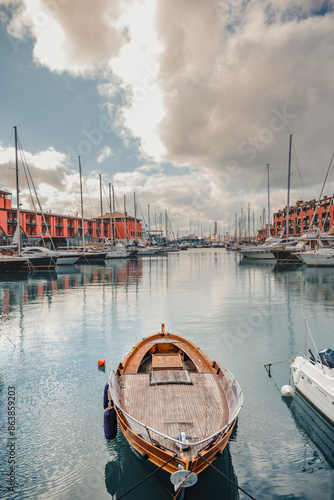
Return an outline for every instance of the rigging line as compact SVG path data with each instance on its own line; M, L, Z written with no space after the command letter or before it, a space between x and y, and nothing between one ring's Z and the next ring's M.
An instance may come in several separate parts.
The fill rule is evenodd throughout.
M132 491L135 489L152 476L175 458L177 457L177 454L174 454L170 459L161 465L161 466L151 473L138 483L127 491L127 492L118 497L117 500L119 500L127 495Z
M12 342L12 341L1 329L0 332L1 333L8 339L6 340L10 341L14 346L15 349L16 347L16 346L14 342Z
M45 225L46 232L43 236L42 229L39 224L39 221L37 221L39 228L42 240L44 247L46 247L44 240L44 236L47 236L47 233L49 233L49 229L46 221L44 212L43 212L37 192L35 185L33 181L29 167L19 138L18 139L19 144L21 157L26 178L34 210L35 214L37 215L35 204L33 197L31 193L31 188L29 182L29 178L34 193ZM50 234L50 239L54 250L55 248L53 241Z
M303 198L305 198L304 186L303 185L300 170L299 165L295 148L294 143L293 141L293 150L295 157L295 159L299 175L301 186L302 190Z
M253 500L257 500L255 498L248 493L243 489L236 483L227 476L220 471L211 463L206 460L205 457L198 453L199 456L209 465L216 471L230 482L246 495Z

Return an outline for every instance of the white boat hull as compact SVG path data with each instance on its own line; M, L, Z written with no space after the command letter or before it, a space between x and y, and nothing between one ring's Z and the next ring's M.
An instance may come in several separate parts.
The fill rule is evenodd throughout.
M330 368L320 364L319 362L313 363L307 358L297 356L293 361L291 366L295 387L309 402L333 424L334 424L334 368Z
M115 250L117 251L112 251L107 253L106 258L107 259L125 258L129 257L129 256L131 252L126 250Z
M334 254L333 250L326 249L326 250L311 251L303 252L297 255L300 260L308 266L321 267L334 267Z
M264 260L270 260L274 261L276 259L275 258L272 252L267 250L240 250L240 254L245 258L249 259Z

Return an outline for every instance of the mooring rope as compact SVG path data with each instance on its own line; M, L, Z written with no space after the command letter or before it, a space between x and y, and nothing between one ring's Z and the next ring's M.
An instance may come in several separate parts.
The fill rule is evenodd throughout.
M209 465L216 471L221 475L235 486L246 495L253 500L257 500L255 498L248 493L243 489L236 483L227 476L220 471L213 465L208 461L206 460L204 456L200 455L200 453L197 454Z
M269 373L270 376L271 374L271 366L272 366L289 361L291 362L294 358L288 358L288 359L274 363L270 363L266 364L263 365Z
M125 493L118 497L117 500L119 500L127 495L143 483L166 465L174 459L177 455L178 454L174 454L171 458L154 471L147 476L142 480L130 489Z

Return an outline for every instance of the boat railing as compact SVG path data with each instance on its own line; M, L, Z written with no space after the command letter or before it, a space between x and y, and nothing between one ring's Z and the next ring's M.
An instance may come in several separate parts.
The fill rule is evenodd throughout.
M239 384L227 368L219 382L219 383L226 397L229 412L228 421L223 427L213 434L201 440L195 442L187 443L187 448L193 448L201 445L201 449L205 448L206 446L222 437L232 423L237 417L243 405L243 394ZM130 429L136 434L140 434L142 438L153 444L159 444L165 448L166 446L159 442L159 438L162 438L168 442L176 444L181 450L185 443L177 439L162 433L148 426L132 417L122 408L121 401L121 382L114 372L112 372L109 380L111 397L118 410L126 417Z

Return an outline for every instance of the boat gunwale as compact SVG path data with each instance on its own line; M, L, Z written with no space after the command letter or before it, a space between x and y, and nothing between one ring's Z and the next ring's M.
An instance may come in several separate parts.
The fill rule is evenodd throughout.
M231 391L233 392L232 385L236 384L238 391L239 396L237 398L234 394L237 406L237 409L233 416L232 420L228 420L228 423L216 432L202 440L193 443L189 443L189 448L192 448L201 444L207 441L210 442L217 436L222 433L224 434L228 428L237 418L243 406L243 393L240 386L238 382L230 371L226 368L222 373L221 379L225 378L226 371L230 375L231 379L230 381L226 376ZM113 402L119 412L123 414L128 418L145 429L154 433L169 441L173 442L178 445L185 444L180 441L174 438L164 434L160 432L137 420L126 412L113 397ZM119 381L116 373L112 370L109 380L109 387L113 388L114 384L112 380L112 375L114 375L114 379ZM127 423L128 426L131 430L131 426ZM111 389L110 393L112 394L112 389ZM231 385L232 379L233 381Z

